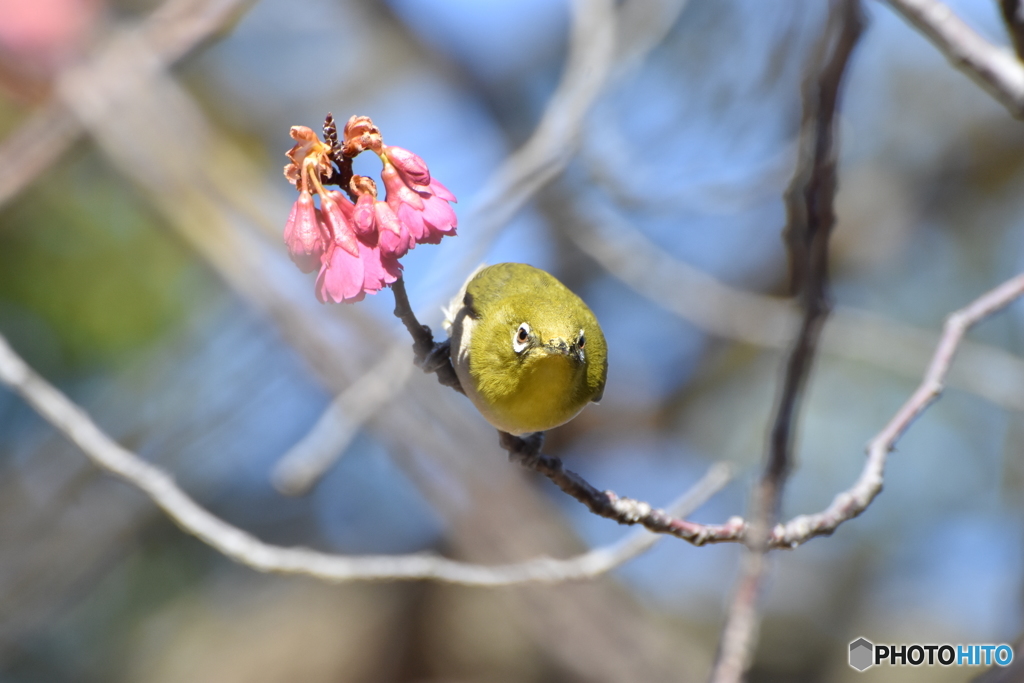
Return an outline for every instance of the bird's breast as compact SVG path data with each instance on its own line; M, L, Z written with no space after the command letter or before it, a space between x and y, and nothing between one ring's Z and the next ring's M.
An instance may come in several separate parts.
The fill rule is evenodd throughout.
M488 382L481 376L474 377L477 407L492 424L508 433L519 434L547 430L565 423L577 415L588 402L578 389L585 376L584 367L567 356L559 354L548 354L525 364L515 372L506 373L500 382Z

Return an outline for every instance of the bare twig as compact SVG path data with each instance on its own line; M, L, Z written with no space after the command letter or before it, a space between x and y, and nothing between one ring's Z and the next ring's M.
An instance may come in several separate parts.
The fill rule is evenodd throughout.
M448 386L461 393L465 393L453 366L450 357L448 340L436 344L430 327L419 322L413 312L406 292L403 279L399 278L391 287L395 298L394 315L401 320L414 340L413 348L415 364L426 372L436 373L440 385Z
M788 357L769 440L767 463L754 498L753 517L747 536L748 548L727 618L711 680L717 683L733 683L742 679L751 662L758 629L758 599L762 588L771 529L777 518L783 489L791 466L796 415L813 362L821 329L831 309L828 276L828 245L835 219L833 205L836 187L837 144L835 140L837 107L842 78L864 26L859 0L841 0L833 4L821 46L814 57L815 71L805 79L803 116L797 169L786 196L787 223L784 235L789 250L793 293L798 294L804 311L800 330ZM817 62L827 59L818 72Z
M736 516L723 525L706 525L690 522L672 515L645 502L619 496L611 491L599 491L576 473L565 469L560 459L540 452L543 441L543 432L520 437L499 431L501 447L508 451L510 460L546 476L564 492L586 505L594 514L611 519L623 525L640 525L652 532L673 535L698 546L709 543L741 540L745 531L744 521ZM420 323L411 308L401 278L393 286L396 303L394 312L402 321L414 339L414 352L417 365L427 372L436 372L440 383L462 392L450 360L447 344L435 344L430 327ZM456 386L449 384L447 377L449 373L455 378Z
M532 582L551 583L594 577L608 571L652 547L660 537L648 534L632 534L617 543L565 560L539 558L521 563L492 566L463 563L428 554L396 556L348 556L334 555L303 548L286 548L267 544L211 514L177 486L170 475L117 444L96 425L83 410L31 369L0 335L0 381L14 390L46 420L80 448L95 465L127 481L144 492L179 526L231 559L260 571L305 575L328 581L429 579L466 585L493 586ZM715 465L674 507L677 514L689 514L723 486L731 476L726 465Z
M620 496L609 490L601 491L591 485L577 473L565 469L559 458L541 453L542 433L533 434L523 438L500 432L500 445L509 453L510 460L547 477L564 492L582 503L593 513L625 525L640 525L652 532L672 535L698 546L711 543L741 540L746 529L742 518L734 517L723 525L705 525L687 521L642 501Z
M1009 51L988 42L952 12L950 8L938 0L887 0L892 7L927 37L947 58L954 66L964 72L1004 105L1014 117L1024 118L1024 65Z
M1004 308L1024 294L1024 273L1003 283L947 318L942 336L923 380L914 393L889 422L868 444L868 458L861 475L853 486L836 497L827 509L817 514L799 516L784 525L777 526L772 534L771 543L777 547L794 547L816 536L831 534L840 524L861 514L882 489L884 466L888 455L907 428L941 393L955 353L965 333L980 321Z

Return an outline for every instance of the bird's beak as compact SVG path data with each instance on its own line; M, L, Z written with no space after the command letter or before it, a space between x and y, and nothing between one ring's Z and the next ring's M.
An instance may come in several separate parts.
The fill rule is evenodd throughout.
M579 350L561 338L554 338L544 345L544 349L550 354L557 354L565 356L578 362L583 360Z
M569 344L564 340L560 338L555 338L550 340L544 347L549 353L565 355L571 355L571 350Z

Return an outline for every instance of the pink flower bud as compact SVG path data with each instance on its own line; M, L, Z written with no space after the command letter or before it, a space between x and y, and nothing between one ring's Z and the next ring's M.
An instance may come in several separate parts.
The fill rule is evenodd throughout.
M382 170L381 175L386 191L385 199L397 214L399 204L409 204L417 211L422 210L423 206L421 197L416 191L409 187L394 165L386 162Z
M457 219L454 211L449 204L456 197L437 180L430 180L428 185L410 185L410 180L398 169L397 165L385 159L381 177L386 189L386 202L398 220L407 230L410 237L409 249L419 242L437 243L446 235L454 235ZM395 156L415 172L418 164L422 165L427 179L430 173L425 171L425 166L419 158L403 149L388 147L389 156L396 150L401 150ZM386 253L404 254L404 245L390 236L385 237L383 228L381 234L381 248ZM382 227L381 220L378 216L378 228Z
M376 202L372 196L368 194L361 194L357 201L353 213L352 224L356 234L362 241L372 245L376 243L378 239L374 206Z
M398 206L396 213L401 223L406 226L413 240L417 243L421 241L425 235L427 230L423 220L422 212L417 210L408 204L403 203Z
M328 228L335 244L355 257L359 254L355 232L351 224L354 208L351 202L341 193L337 191L330 191L321 196L321 210Z
M303 190L293 206L284 230L284 240L288 248L291 259L304 273L312 272L319 264L324 248L326 228L322 223L321 215L314 205L311 194Z
M423 160L417 155L403 148L392 146L385 146L384 150L387 157L391 162L412 184L426 187L430 185L431 179L429 169Z
M409 250L415 246L415 240L410 233L408 226L398 218L387 203L378 201L374 204L376 224L379 230L378 239L380 248L384 255L397 259L405 255Z

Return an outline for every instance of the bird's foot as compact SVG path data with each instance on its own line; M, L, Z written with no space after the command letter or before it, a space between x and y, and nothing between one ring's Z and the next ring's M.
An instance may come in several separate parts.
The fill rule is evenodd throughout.
M508 452L510 461L526 463L537 458L540 454L544 439L544 432L537 432L516 436L499 430L499 445Z

